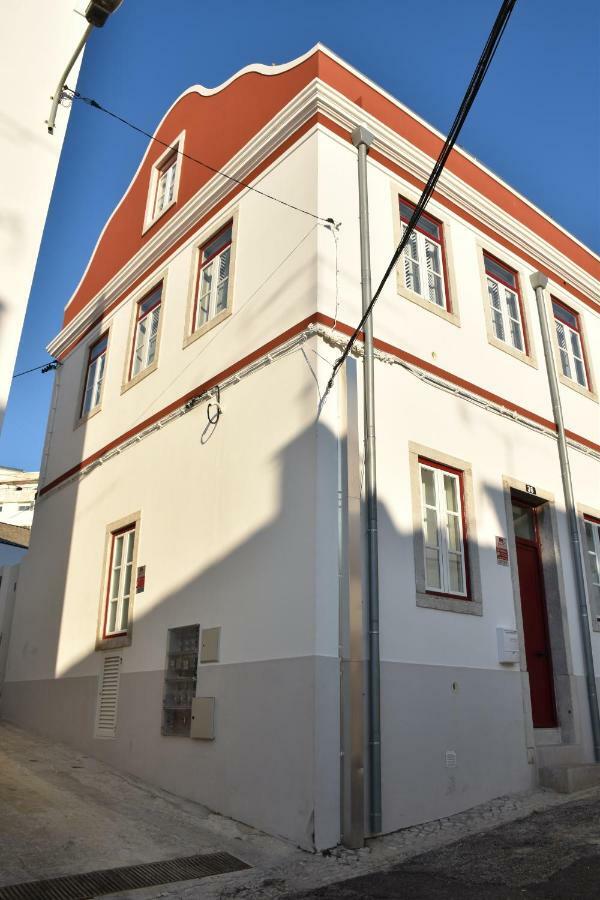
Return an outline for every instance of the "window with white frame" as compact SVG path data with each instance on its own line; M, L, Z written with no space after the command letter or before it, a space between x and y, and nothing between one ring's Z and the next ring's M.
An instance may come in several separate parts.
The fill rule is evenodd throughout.
M402 256L402 265L405 286L409 289L438 306L449 310L448 294L445 273L445 262L442 224L428 214L422 213L417 222ZM402 233L413 215L415 207L407 201L399 198L400 216Z
M200 248L199 253L199 263L195 289L192 331L197 330L228 307L230 262L231 260L232 224L230 223Z
M172 201L174 197L178 162L178 148L175 147L158 169L156 181L154 202L152 212L152 218L155 219L161 214Z
M89 351L85 383L80 416L86 415L99 406L101 400L105 369L108 338L108 334L105 334L90 347Z
M157 345L163 287L162 282L147 295L137 303L134 339L130 369L130 378L134 377L147 368L155 361L157 352Z
M587 551L592 583L600 599L600 520L585 517L584 521L587 547Z
M589 387L579 315L552 297L552 304L562 371L564 376L576 382L584 388Z
M517 350L526 352L525 338L517 273L484 251L484 260L493 329L497 339L510 345Z
M104 637L110 637L124 634L128 630L131 595L134 583L133 573L136 526L132 524L112 533L110 537L110 546L104 631Z
M468 595L467 588L465 553L466 537L462 493L462 473L427 460L419 459L421 491L422 519L424 543L426 591L464 597Z

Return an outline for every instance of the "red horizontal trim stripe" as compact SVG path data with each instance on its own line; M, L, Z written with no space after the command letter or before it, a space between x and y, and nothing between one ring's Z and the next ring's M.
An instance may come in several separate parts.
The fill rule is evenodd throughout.
M204 393L221 382L300 333L312 323L317 323L329 327L333 327L342 334L349 335L354 331L351 327L320 312L315 312L201 384L161 409L131 429L123 433L43 487L39 493L44 495L103 456L108 452L146 429L193 398ZM400 360L416 366L446 381L471 392L477 396L499 405L555 432L557 428L553 422L535 413L458 376L382 340L375 338L374 343L376 348ZM600 445L574 432L566 430L566 434L569 438L600 453ZM361 341L364 335L361 331L360 335Z

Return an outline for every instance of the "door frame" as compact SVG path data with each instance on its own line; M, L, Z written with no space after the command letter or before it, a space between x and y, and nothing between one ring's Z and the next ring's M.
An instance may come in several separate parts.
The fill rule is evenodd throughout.
M552 662L553 685L556 711L561 743L566 744L580 743L581 737L581 720L579 711L577 690L573 673L570 635L566 609L566 599L558 536L558 527L554 494L536 486L534 495L529 493L526 483L513 477L503 476L503 487L507 525L507 531L515 620L519 641L522 688L527 746L532 762L535 755L536 740L532 717L529 678L526 661L522 609L517 560L517 550L512 515L513 498L517 501L521 500L536 508L536 522L546 608L549 643Z
M533 526L534 538L530 539L515 536L515 559L521 604L523 600L521 593L521 580L518 565L518 555L519 543L534 549L536 553L538 573L540 578L543 624L550 668L550 688L553 717L555 721L553 725L536 727L541 728L553 728L560 727L556 698L554 671L554 663L551 645L542 556L538 510L542 509L544 501L540 504L537 496L526 495L528 499L524 499L521 493L511 489L511 514L514 506L531 510ZM525 631L523 627L523 637L525 646ZM529 679L530 692L532 688L531 680ZM525 656L525 665L527 665L527 660ZM526 655L526 645L524 651Z

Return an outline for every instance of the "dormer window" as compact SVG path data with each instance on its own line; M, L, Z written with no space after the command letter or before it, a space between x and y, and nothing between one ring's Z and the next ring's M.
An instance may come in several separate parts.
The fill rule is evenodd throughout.
M153 218L157 218L173 200L175 188L175 181L178 163L176 151L168 157L168 158L160 169L158 175L155 200L153 214Z
M177 139L170 144L156 161L151 170L144 226L144 231L151 227L161 216L177 202L183 155L183 148L184 132Z

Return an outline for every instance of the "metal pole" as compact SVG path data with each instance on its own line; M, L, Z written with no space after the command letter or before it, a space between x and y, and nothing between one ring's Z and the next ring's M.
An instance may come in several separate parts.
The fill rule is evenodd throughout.
M554 360L544 298L544 290L548 283L548 279L542 272L536 272L529 278L535 291L554 419L556 424L558 449L565 502L570 534L573 566L574 566L580 627L582 642L595 760L600 763L600 719L586 596L579 527L572 482L559 389L559 385Z
M60 79L52 99L52 104L50 114L46 123L48 128L48 133L52 135L54 132L57 109L68 77L74 65L90 35L95 25L89 23L86 28Z
M365 487L367 519L367 606L369 641L368 727L369 763L369 813L370 833L376 834L381 832L381 747L380 724L380 675L378 541L374 381L373 335L372 315L365 322L364 335L364 399ZM374 137L361 125L352 131L352 140L358 151L358 173L361 262L362 308L364 314L371 300L371 282L367 170L367 153Z

